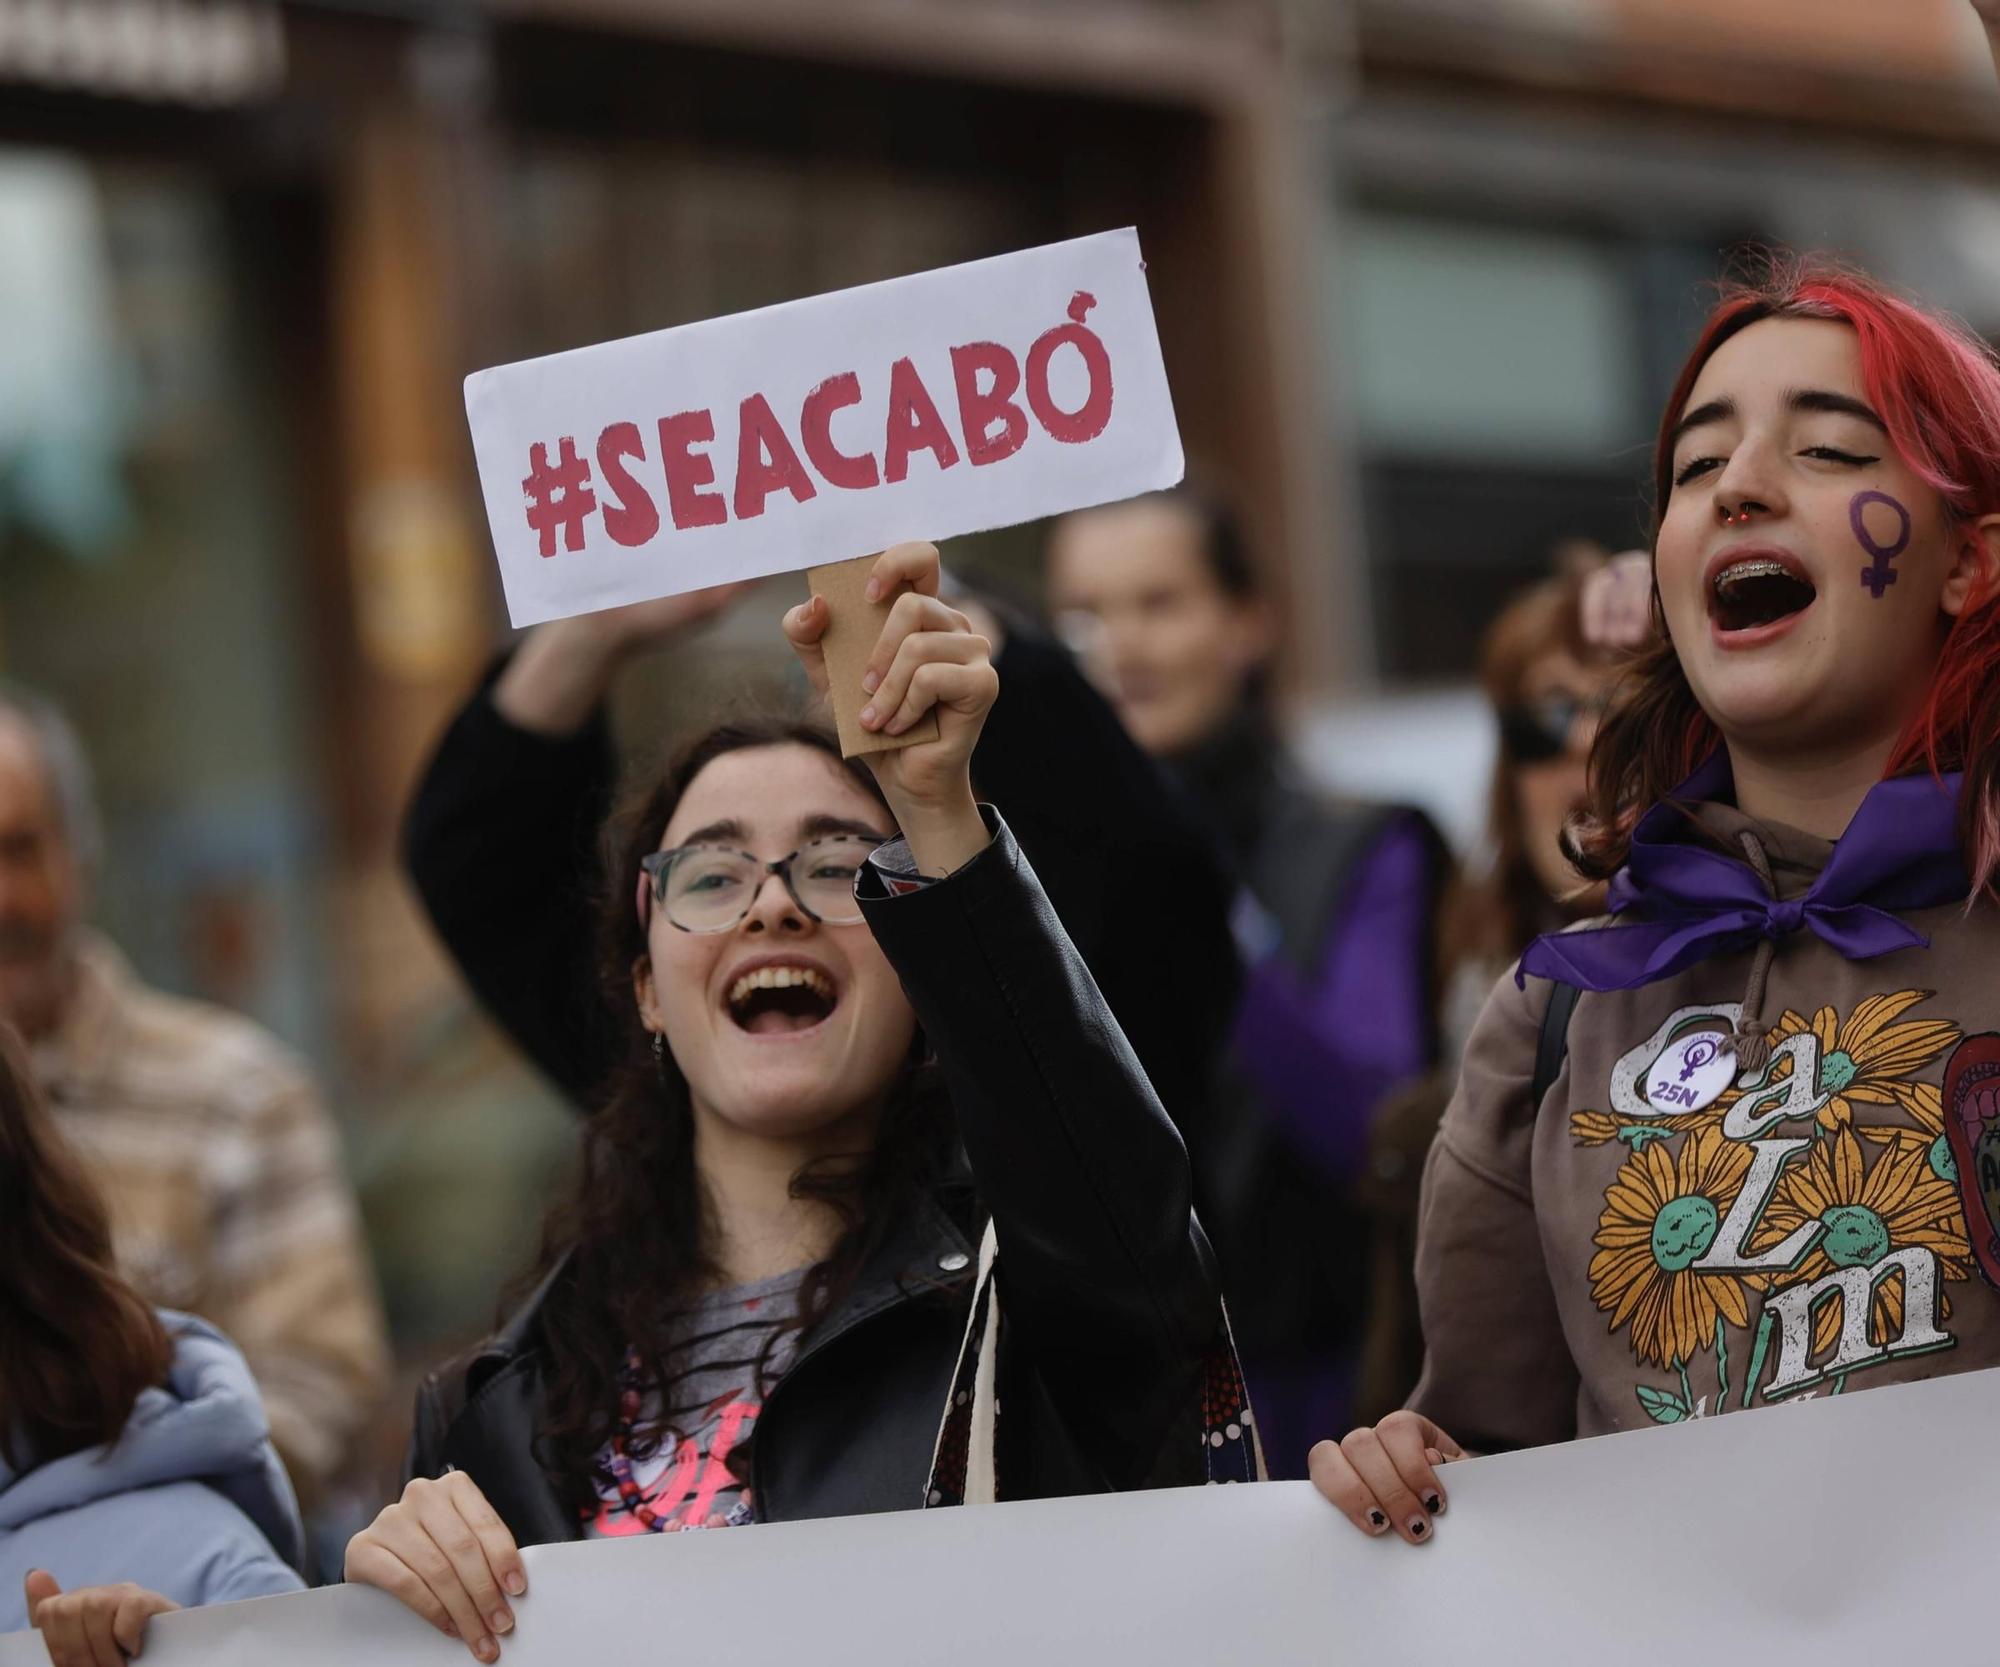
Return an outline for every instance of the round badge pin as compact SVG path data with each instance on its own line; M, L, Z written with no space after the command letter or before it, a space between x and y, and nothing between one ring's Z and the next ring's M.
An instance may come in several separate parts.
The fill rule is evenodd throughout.
M1682 1113L1702 1110L1714 1102L1730 1085L1737 1071L1734 1050L1726 1047L1726 1033L1699 1030L1676 1039L1663 1050L1646 1076L1646 1097L1653 1108L1659 1113Z

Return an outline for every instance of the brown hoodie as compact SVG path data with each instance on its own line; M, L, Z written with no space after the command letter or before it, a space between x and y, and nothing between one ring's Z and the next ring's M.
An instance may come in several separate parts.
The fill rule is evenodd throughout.
M2000 1364L2000 1300L1972 1251L1940 1092L1947 1061L1964 1036L2000 1029L2000 909L1986 900L1904 913L1932 944L1853 962L1807 931L1779 942L1761 1006L1772 1054L1762 1073L1739 1073L1710 1104L1679 1112L1646 1096L1645 1083L1684 1079L1691 1033L1727 1034L1751 985L1752 952L1725 954L1638 990L1582 994L1568 1031L1568 1059L1539 1106L1530 1103L1539 1029L1553 986L1502 979L1471 1035L1459 1085L1428 1159L1416 1262L1427 1362L1411 1404L1473 1450L1502 1450ZM1833 852L1832 843L1708 803L1695 816L1720 847L1732 850L1745 829L1765 846L1779 897L1800 897Z

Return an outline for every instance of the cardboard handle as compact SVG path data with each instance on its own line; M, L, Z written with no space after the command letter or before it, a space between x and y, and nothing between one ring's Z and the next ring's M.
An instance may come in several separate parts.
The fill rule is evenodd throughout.
M939 738L936 711L928 712L905 732L894 736L862 728L858 714L868 702L860 680L896 598L892 595L880 602L868 601L864 587L878 557L872 555L806 569L810 592L826 600L829 623L820 642L829 678L829 693L843 756L850 758L897 749Z

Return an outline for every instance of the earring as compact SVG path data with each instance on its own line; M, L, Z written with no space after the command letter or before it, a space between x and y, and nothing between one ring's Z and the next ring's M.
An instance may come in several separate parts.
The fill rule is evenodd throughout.
M664 1072L665 1066L665 1052L663 1034L654 1031L651 1035L651 1048L657 1070Z

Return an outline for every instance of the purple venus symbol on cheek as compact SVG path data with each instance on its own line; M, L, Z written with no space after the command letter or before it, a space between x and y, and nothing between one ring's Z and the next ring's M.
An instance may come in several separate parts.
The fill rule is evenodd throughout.
M1895 582L1897 577L1890 564L1908 548L1912 534L1912 521L1908 510L1890 495L1875 489L1856 493L1849 503L1850 526L1857 541L1873 560L1860 570L1861 583L1878 600L1882 598L1887 587ZM1866 508L1875 503L1885 504L1899 519L1899 531L1891 544L1880 544L1870 533L1865 516Z

